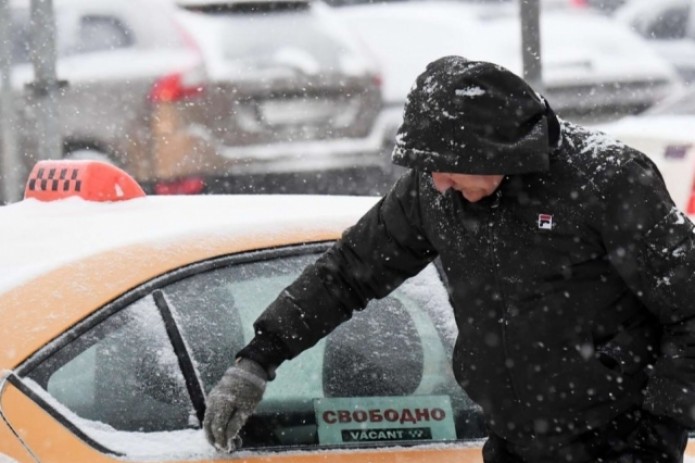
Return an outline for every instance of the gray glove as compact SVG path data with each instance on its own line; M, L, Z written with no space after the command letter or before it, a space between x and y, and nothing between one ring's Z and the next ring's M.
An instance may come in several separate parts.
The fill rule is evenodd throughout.
M218 450L229 452L233 452L241 446L241 441L238 434L248 418L254 411L261 399L265 390L268 375L264 368L252 360L241 358L237 363L226 371L221 379L210 392L207 398L207 408L204 419L203 424L207 440Z

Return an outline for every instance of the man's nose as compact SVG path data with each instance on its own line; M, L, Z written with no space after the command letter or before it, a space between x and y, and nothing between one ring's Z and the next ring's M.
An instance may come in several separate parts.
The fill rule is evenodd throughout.
M432 173L432 177L435 188L437 191L443 194L453 185L449 177L443 174Z

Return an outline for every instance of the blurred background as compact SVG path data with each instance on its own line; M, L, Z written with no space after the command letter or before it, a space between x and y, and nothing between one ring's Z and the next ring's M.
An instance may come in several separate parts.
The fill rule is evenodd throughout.
M0 203L21 200L26 175L37 160L50 158L99 159L122 166L152 194L245 193L284 193L383 194L401 172L389 162L407 91L428 62L448 54L495 62L523 76L525 54L536 58L537 73L529 80L563 119L599 128L644 151L657 162L678 205L694 214L693 189L695 122L695 97L689 89L695 78L695 0L267 0L0 0ZM537 30L528 30L527 8L536 8ZM540 38L532 50L522 38L530 32Z

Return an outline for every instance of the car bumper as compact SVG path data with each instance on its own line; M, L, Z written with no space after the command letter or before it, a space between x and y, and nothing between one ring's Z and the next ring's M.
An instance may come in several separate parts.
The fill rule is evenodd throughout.
M168 128L177 125L160 123L161 130L155 131L149 162L141 164L149 166L147 170L130 169L143 182L167 181L194 176L231 178L242 176L337 171L353 168L375 168L390 172L390 153L386 154L387 139L393 132L393 117L390 111L382 111L376 119L369 133L363 137L230 146L225 145L205 126L196 124L182 125L174 129Z
M369 134L362 138L349 138L247 146L222 147L217 151L232 173L239 175L254 174L274 174L348 169L356 167L374 167L387 170L391 159L384 155L385 142L392 131L393 117L387 112L382 112L377 118Z

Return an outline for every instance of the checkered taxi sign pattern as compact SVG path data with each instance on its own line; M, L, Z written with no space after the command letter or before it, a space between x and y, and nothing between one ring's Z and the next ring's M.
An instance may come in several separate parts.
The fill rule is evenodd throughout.
M29 179L27 187L29 191L51 191L56 192L61 191L66 192L71 191L80 192L82 187L82 182L80 178L80 172L78 168L74 167L72 168L64 167L62 168L39 168L36 172L36 176L33 176Z

